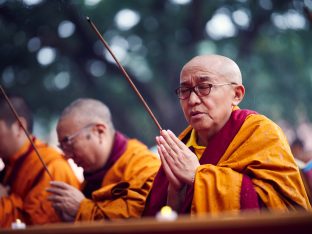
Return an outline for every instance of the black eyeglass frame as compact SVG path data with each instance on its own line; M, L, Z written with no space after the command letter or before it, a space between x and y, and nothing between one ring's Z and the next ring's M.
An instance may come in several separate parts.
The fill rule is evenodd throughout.
M73 142L72 140L75 138L82 132L86 129L94 125L96 125L95 123L92 123L88 124L78 130L72 134L68 136L65 136L59 143L58 147L64 151L70 147L68 146L71 146Z
M234 82L231 82L227 83L217 84L205 83L201 83L197 85L191 87L181 86L175 89L175 93L176 93L179 99L184 100L189 98L191 94L191 92L193 92L198 96L200 97L207 96L209 95L213 86L219 86L232 85L236 85L238 84ZM182 91L187 92L189 93L186 95L181 95ZM203 87L205 89L201 91L200 92L199 87ZM202 92L205 91L204 93Z

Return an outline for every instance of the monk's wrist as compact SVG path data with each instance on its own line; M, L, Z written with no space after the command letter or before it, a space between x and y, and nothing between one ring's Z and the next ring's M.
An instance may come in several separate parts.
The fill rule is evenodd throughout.
M182 201L186 200L185 199L186 187L187 186L183 185L182 188L177 190L173 188L173 187L169 185L168 189L167 204L169 206L174 210L178 212L179 212L182 205Z
M168 189L168 193L179 193L183 190L184 186L183 184L181 187L177 187L173 186L170 184L169 183Z

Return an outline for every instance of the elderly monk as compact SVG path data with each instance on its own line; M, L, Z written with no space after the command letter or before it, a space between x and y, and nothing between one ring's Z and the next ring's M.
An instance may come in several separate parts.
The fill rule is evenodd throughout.
M158 150L162 162L162 166L157 175L143 215L154 215L163 205L168 205L180 213L195 215L207 214L216 215L222 212L229 212L238 213L243 210L251 209L255 210L264 209L272 211L285 211L301 209L310 210L310 206L305 189L288 143L281 129L273 122L266 117L253 111L239 109L238 105L243 99L245 91L240 70L236 63L227 57L216 55L203 55L191 59L183 68L180 74L180 86L176 91L185 117L189 125L177 138L171 130L162 130L160 136L156 137Z
M51 179L45 170L43 165L29 141L24 131L14 116L5 100L1 98L0 103L0 156L5 164L5 171L2 171L3 176L0 182L0 227L9 227L17 218L29 225L34 224L42 224L62 221L50 203L47 199L48 194L46 190ZM60 152L32 136L33 142L46 165L50 173L55 180L63 181L76 187L79 187L79 181L65 158L61 154ZM11 102L15 109L24 127L30 132L32 128L32 118L30 110L24 100L18 97L12 97Z
M160 166L160 159L153 153L142 143L135 139L130 139L119 131L115 130L109 108L103 103L97 100L91 99L78 99L65 109L60 118L57 127L57 132L60 145L67 157L73 159L78 165L84 169L84 176L85 180L82 192L64 183L52 182L48 191L52 193L49 199L53 202L55 209L62 213L64 221L88 221L102 219L135 218L140 217L144 208L146 198L150 190L155 176Z

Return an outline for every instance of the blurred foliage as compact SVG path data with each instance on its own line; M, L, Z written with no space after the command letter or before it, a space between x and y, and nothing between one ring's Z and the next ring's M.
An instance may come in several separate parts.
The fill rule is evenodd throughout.
M109 44L113 44L112 49L125 49L117 56L151 108L162 127L171 129L178 134L186 125L179 103L174 93L179 81L179 73L183 65L195 55L207 53L216 53L228 56L235 60L241 68L246 89L246 95L241 107L255 110L266 115L276 121L282 119L287 121L295 127L302 115L310 121L312 117L311 99L312 74L311 19L311 0L300 1L296 0L225 0L213 1L195 0L191 1L147 0L142 1L110 0L95 1L69 0L18 0L0 0L0 81L8 93L23 96L30 104L39 122L49 131L50 124L69 103L79 97L90 97L100 99L111 108L116 127L131 137L137 137L150 146L154 144L154 138L158 133L158 129L115 64L105 57L107 52L86 20L86 16L90 17ZM127 29L120 28L115 18L125 8L135 12L138 19L138 23ZM215 30L226 29L230 22L232 34L217 37L206 29L218 14L227 16L230 21L219 21ZM51 48L55 53L55 59L50 63L43 65L38 62L39 53L45 48ZM74 24L73 34L66 36L59 36L60 25L65 22Z

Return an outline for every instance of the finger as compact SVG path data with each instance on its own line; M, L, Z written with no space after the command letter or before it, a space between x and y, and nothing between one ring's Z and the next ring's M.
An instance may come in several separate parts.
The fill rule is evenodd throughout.
M180 162L181 164L186 163L184 162L186 157L191 157L191 155L193 155L195 160L195 157L198 162L198 157L177 137L175 135L172 131L168 130L168 134L175 143L176 143L177 147L179 147L179 151L178 156L177 158L176 156L176 160ZM181 157L179 157L179 156L183 156Z
M160 146L163 146L165 151L166 151L166 153L172 157L175 157L176 153L172 147L172 145L171 147L163 136L160 136L159 138Z
M60 196L65 195L66 195L66 190L62 189L63 188L50 187L46 189L46 191Z
M167 161L164 155L165 151L165 150L161 148L164 146L160 145L162 146L158 147L157 146L158 150L161 160L163 168L166 174L170 175L172 173Z
M55 195L50 195L52 196L48 196L47 199L47 200L52 202L53 204L56 203L61 203L63 201L63 197Z
M175 175L173 173L168 161L173 159L169 156L163 146L162 144L159 148L161 160L162 162L163 168L168 177L172 178L170 179L175 179Z
M61 194L63 190L62 188L53 187L49 187L45 189L47 190L45 191L56 194Z
M164 158L166 158L166 160L174 174L179 169L184 162L183 161L179 155L180 155L180 151L179 153L174 152L165 142L165 141L161 135L160 139L161 143L161 148L163 151Z
M165 145L161 145L160 148L161 148L163 157L166 162L166 163L170 169L174 177L179 178L179 176L177 176L181 171L182 168L183 170L183 165L185 164L185 160L184 162L178 154L171 155L173 154L168 153L168 150L163 146Z
M172 147L174 146L174 143L170 137L167 131L166 130L162 130L161 132L161 136L171 148Z
M162 136L165 141L167 144L171 149L174 153L178 153L180 149L179 148L175 141L172 138L169 134L168 131L163 130L162 132Z
M159 147L161 144L160 136L158 136L154 139L156 139L156 142Z
M165 171L169 168L167 168L168 166L165 158L164 157L163 153L161 149L161 146L157 146L157 149L160 156L161 162L163 167L165 167L164 169Z
M170 137L180 149L183 149L188 148L174 133L170 130L166 131L168 132L168 134Z
M171 169L168 163L167 158L170 158L170 156L165 157L166 152L162 145L158 149L161 158L162 164L162 166L165 172L167 178L169 182L169 183L173 184L177 188L181 186L181 182L179 180L174 174Z
M50 181L50 185L54 187L62 188L63 189L67 189L71 188L71 186L64 182L60 181Z

